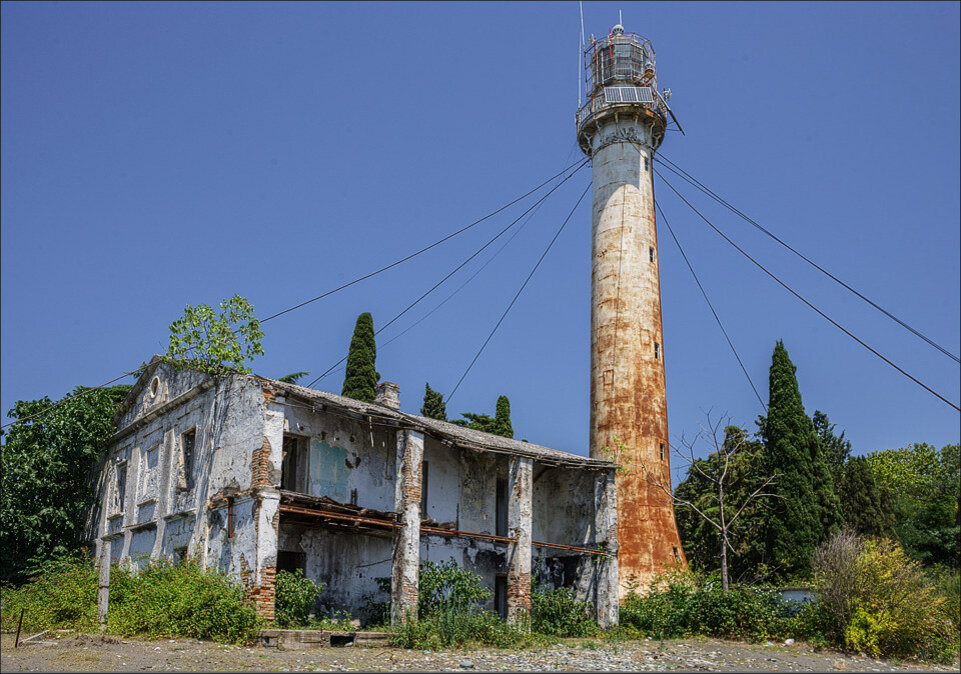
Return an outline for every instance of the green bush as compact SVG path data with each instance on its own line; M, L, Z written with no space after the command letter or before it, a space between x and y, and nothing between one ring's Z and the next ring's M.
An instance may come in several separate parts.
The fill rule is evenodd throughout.
M483 586L480 576L458 565L455 561L451 560L436 564L428 560L422 563L419 571L418 600L418 617L427 618L434 614L450 610L464 612L477 607L480 602L492 597L492 592Z
M297 569L293 572L277 571L275 578L275 618L278 625L282 628L307 627L310 621L310 610L315 600L323 588L323 584L304 577L302 569Z
M689 572L676 572L669 575L656 578L649 587L646 595L631 592L621 606L620 621L622 626L635 629L648 636L664 639L699 635L705 636L759 640L789 636L793 628L790 605L782 600L776 590L733 585L725 593L716 578L701 578Z
M111 567L110 598L107 631L127 636L138 635L157 637L186 637L234 643L246 643L253 640L258 624L255 608L244 599L242 586L218 571L206 570L190 561L175 565L165 561L154 561L135 574L115 565ZM54 629L72 629L82 632L98 629L97 609L98 575L95 565L80 556L48 562L39 575L20 587L4 589L1 621L4 628L14 627L24 608L24 628L31 630Z
M418 620L408 620L401 624L392 628L391 646L414 649L424 649L459 648L484 645L502 648L526 648L540 642L537 636L530 633L525 628L508 625L494 611L472 610L465 612L450 608L444 608L433 613L426 618Z
M570 587L563 587L552 590L545 590L535 587L531 596L531 629L537 633L559 637L589 637L598 635L598 628L593 617L593 606L590 602L577 600L574 589Z
M912 658L949 662L956 658L959 649L958 612L958 580L949 573L932 580L932 572L925 573L918 562L912 560L898 544L889 540L867 541L848 533L834 535L821 546L815 556L815 580L818 605L807 612L800 626L808 633L821 629L825 640L833 645L877 657Z

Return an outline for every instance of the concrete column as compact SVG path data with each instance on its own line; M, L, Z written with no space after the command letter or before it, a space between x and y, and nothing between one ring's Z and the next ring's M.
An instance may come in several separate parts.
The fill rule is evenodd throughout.
M107 623L109 600L110 568L112 557L111 553L112 543L110 539L105 538L101 538L100 545L99 567L98 608L98 616L101 632L105 631Z
M423 433L409 430L397 431L396 473L395 482L395 509L400 526L395 533L392 556L391 591L391 624L398 624L410 617L417 618L421 510L421 481L424 445Z
M516 540L509 545L507 556L508 571L507 580L507 617L509 622L515 622L529 614L531 603L531 574L532 482L533 462L530 458L512 457L509 464L508 489L508 536Z
M595 544L604 548L611 556L602 558L597 567L597 575L595 605L597 623L603 629L619 624L618 540L617 535L618 518L617 509L617 493L614 470L599 473L595 481L594 497L595 501Z

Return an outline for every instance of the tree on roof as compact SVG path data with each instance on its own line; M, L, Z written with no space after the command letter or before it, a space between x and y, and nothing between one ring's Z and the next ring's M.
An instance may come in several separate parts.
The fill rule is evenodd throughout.
M216 315L211 307L202 303L194 307L187 305L183 316L170 324L170 341L164 359L178 368L192 367L210 374L220 374L228 372L251 372L247 364L263 352L260 339L264 336L259 327L259 320L254 317L253 308L248 300L238 295L220 302L220 314Z

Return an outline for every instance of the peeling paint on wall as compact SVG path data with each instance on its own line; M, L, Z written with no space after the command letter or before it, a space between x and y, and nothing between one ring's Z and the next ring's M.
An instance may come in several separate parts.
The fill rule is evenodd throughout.
M348 453L346 449L315 438L310 438L309 473L310 478L309 493L318 496L327 496L335 500L342 502L349 500L348 485L351 469L348 465Z

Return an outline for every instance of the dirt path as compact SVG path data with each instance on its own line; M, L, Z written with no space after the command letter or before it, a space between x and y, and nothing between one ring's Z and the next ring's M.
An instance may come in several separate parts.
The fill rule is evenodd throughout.
M566 639L544 649L525 651L483 649L468 651L417 651L389 648L334 648L282 652L274 648L225 646L214 643L183 639L149 641L90 635L65 635L49 644L31 645L14 649L14 634L0 635L0 670L5 673L23 671L129 671L133 672L176 671L647 671L662 670L703 672L708 671L958 671L958 666L939 666L878 660L826 650L816 653L808 644L749 644L711 639L698 639L612 643L586 639Z

